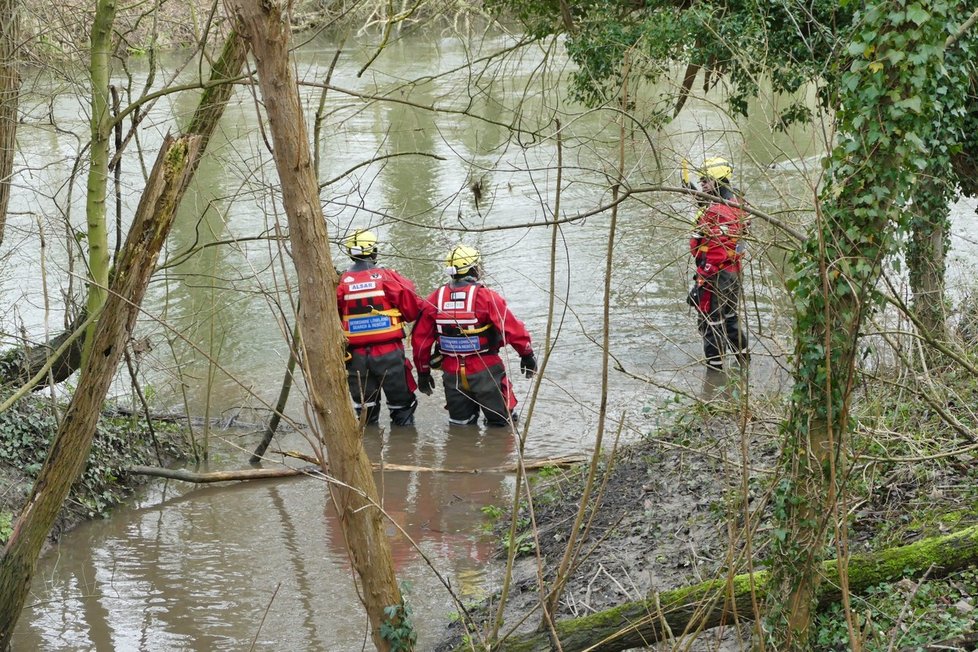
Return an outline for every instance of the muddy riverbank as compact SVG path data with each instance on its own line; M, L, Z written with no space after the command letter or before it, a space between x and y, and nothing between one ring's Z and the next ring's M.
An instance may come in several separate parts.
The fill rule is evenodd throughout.
M729 569L763 568L769 527L768 492L775 482L780 440L776 405L746 407L735 402L736 391L714 402L690 408L670 427L604 456L593 489L599 495L585 519L575 563L556 614L559 620L587 615L659 592L725 576ZM854 458L850 483L848 544L852 553L878 550L957 530L978 523L978 493L974 488L975 473L967 448L959 455L911 461L896 454L901 442L922 451L932 447L951 448L944 431L930 431L925 418L919 435L890 435L888 459L870 452L880 444L878 432L859 432L853 436ZM943 649L970 649L967 637L951 636L978 630L974 607L978 598L978 579L972 570L946 580L922 582L906 579L853 598L855 618L860 625L863 649L917 649L912 646L945 641ZM539 574L551 588L580 502L587 469L579 469L533 480L532 511L525 501L518 515L517 559L501 632L525 632L541 626ZM674 631L677 638L654 649L747 650L752 643L752 622L746 621L739 628L730 626L689 635ZM841 607L819 615L815 650L852 649ZM488 601L471 606L470 640L486 637L500 597L498 591ZM453 650L463 635L462 620L452 623L438 650ZM502 541L507 534L509 515L501 516L495 530ZM922 406L886 406L911 418ZM498 547L495 564L505 567L506 546ZM863 401L877 401L880 397L862 396Z

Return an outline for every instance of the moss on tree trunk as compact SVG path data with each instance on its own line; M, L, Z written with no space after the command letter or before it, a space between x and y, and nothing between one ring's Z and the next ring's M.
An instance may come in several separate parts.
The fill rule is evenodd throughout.
M770 576L765 570L755 573L711 580L694 585L663 592L644 600L624 603L616 607L583 617L557 622L555 627L563 652L590 650L596 652L612 652L651 645L668 637L667 627L672 634L711 628L740 621L754 620L752 589L758 601L766 597ZM871 587L906 577L917 578L929 571L928 578L936 579L978 564L978 525L962 531L867 555L851 556L847 568L850 592L860 593ZM816 608L823 608L840 600L842 596L836 560L829 560L818 565L822 579L816 593ZM546 631L513 636L493 647L500 652L539 652L557 649ZM458 646L457 651L468 650L469 646Z
M187 174L199 152L197 136L184 136L178 139L166 137L144 192L133 223L117 264L103 312L93 334L91 353L83 364L79 382L50 450L0 559L0 649L6 649L27 596L39 553L72 484L82 472L89 453L103 402L133 328L139 308L161 248L170 230Z

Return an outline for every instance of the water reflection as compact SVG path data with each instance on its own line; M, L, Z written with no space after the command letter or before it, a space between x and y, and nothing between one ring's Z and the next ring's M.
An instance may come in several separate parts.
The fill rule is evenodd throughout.
M259 649L358 649L366 633L343 538L328 502L326 488L320 480L301 478L196 487L177 483L158 483L132 507L120 509L111 519L85 524L43 561L34 586L35 601L24 612L15 639L15 649L74 650L237 650L257 639ZM513 437L503 429L451 428L447 431L429 427L423 430L369 428L364 442L374 460L426 470L389 470L375 475L385 509L396 526L388 527L398 579L413 585L408 594L422 627L422 638L437 636L437 631L423 629L424 622L440 622L456 608L445 584L462 600L476 594L484 584L484 567L494 544L480 527L486 520L481 507L504 501L511 491L507 473L474 471L512 463ZM431 468L468 471L464 473L432 473ZM221 466L244 467L229 458ZM283 440L280 445L295 447L299 441Z
M463 567L478 569L489 557L491 543L478 534L485 519L481 507L501 502L508 491L505 474L488 470L513 464L514 438L507 429L448 426L446 437L434 437L423 432L407 434L398 429L388 436L371 427L366 435L365 445L371 458L383 464L423 467L416 470L390 470L378 475L377 481L383 507L393 523L388 527L396 568L402 568L421 559L416 545L426 554L452 558ZM432 472L442 468L447 472Z
M444 281L442 260L450 245L461 239L483 250L487 283L505 296L542 351L550 289L551 230L525 228L550 218L556 182L556 148L550 118L565 110L563 218L608 203L608 172L617 166L617 131L610 115L566 107L535 56L502 57L484 74L431 77L473 60L470 44L402 39L363 79L342 59L333 80L339 86L473 112L503 123L520 114L521 141L500 126L460 115L330 93L322 147L322 180L355 171L322 191L331 234L342 234L354 226L375 228L385 245L381 261L408 275L425 295ZM74 650L243 649L254 639L265 649L357 649L368 639L340 532L326 505L326 486L313 479L200 488L159 483L138 504L73 533L41 563L34 596L17 632L17 649ZM193 415L217 415L276 396L288 354L283 333L289 331L291 266L275 243L248 244L244 239L275 231L281 213L252 101L242 92L211 144L222 156L208 156L169 242L170 256L195 244L237 240L235 245L210 248L156 279L145 304L150 317L139 326L157 338L158 350L144 364L145 377L167 409L188 398ZM698 368L700 338L684 302L689 279L686 245L690 208L680 197L652 194L620 207L618 236L609 248L607 214L559 227L556 257L554 345L527 442L529 457L585 452L593 446L604 345L604 269L612 252L609 351L625 372L611 375L607 409L627 419L626 433L640 436L656 425L643 415L678 392L714 398L726 390ZM412 603L424 637L454 607L428 561L458 594L478 589L492 544L481 534L482 506L502 502L512 489L510 476L498 473L442 473L416 470L389 470L376 476L385 508L397 526L389 529L399 576L414 583ZM507 431L448 427L441 397L421 397L415 430L368 429L364 441L373 461L438 468L484 469L513 461L513 439ZM714 103L690 101L688 113L668 129L628 142L629 183L634 187L665 178L658 159L689 151L722 132L752 190L751 200L768 208L784 207L785 197L750 160L769 150L757 144L741 149L730 124L716 120ZM775 273L760 263L747 284L758 332L752 381L773 377L762 361L782 355ZM60 187L78 144L25 128L23 140L42 187ZM313 47L297 53L300 78L322 80L330 57ZM150 153L174 116L160 103L140 139ZM306 418L300 381L286 412L299 424ZM40 277L35 262L18 258L16 284ZM509 375L524 409L533 384L513 372ZM247 456L229 447L220 462L231 468L245 467ZM39 320L44 303L35 290L22 309ZM63 127L80 114L77 101L59 107ZM52 279L67 276L62 256L50 255ZM443 157L403 156L370 163L376 156L416 151ZM142 180L137 170L127 167L127 188L138 189ZM483 199L477 211L469 184L483 183ZM302 89L305 105L318 106L318 90ZM510 42L502 35L481 44L496 50ZM57 215L45 202L29 209ZM759 239L782 242L759 227ZM486 231L460 234L461 224ZM217 355L225 372L206 359ZM770 138L755 124L756 138ZM293 448L307 449L296 435Z

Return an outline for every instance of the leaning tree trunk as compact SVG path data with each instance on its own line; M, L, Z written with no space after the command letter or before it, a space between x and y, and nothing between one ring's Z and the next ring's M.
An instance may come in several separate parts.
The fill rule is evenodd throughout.
M106 302L94 333L90 354L83 365L78 385L29 497L16 521L0 561L0 649L7 649L16 623L29 591L39 553L72 484L83 471L91 446L102 405L133 327L159 252L170 230L186 177L199 153L199 138L192 136L183 136L176 140L168 136L164 142L139 204L133 224L114 271Z
M857 32L849 52L873 52L873 61L858 56L841 77L838 119L840 137L830 159L829 185L824 189L815 231L798 255L790 287L796 308L795 385L784 431L783 479L775 490L770 593L766 623L772 646L780 652L809 650L813 609L823 572L820 561L828 540L826 532L838 527L842 533L836 543L845 543L846 515L835 512L843 482L855 361L862 322L872 309L883 260L896 251L898 233L910 225L903 206L929 156L927 144L938 137L934 127L945 111L956 110L935 91L936 85L961 86L962 71L948 72L944 66L946 16L926 0L920 16L908 16L902 0L880 0L865 14L864 32ZM839 576L846 580L844 551ZM873 34L870 43L862 43L863 33ZM904 57L909 50L923 53L918 57Z
M66 330L45 343L11 350L0 356L0 385L23 385L36 376L46 365L50 364L49 379L55 384L65 380L80 367L83 338L76 337L74 331L86 321L86 315L83 311ZM183 133L200 137L200 149L202 157L234 90L233 80L241 73L246 55L246 47L238 32L231 31L225 42L221 54L211 70L207 86L189 123ZM191 183L200 157L196 157L184 180L185 187ZM74 337L73 341L59 352L63 344Z
M698 584L658 593L644 600L629 602L585 616L556 622L554 630L563 652L612 652L645 647L681 634L752 620L754 616L753 605L768 593L770 579L766 570L755 573L705 581ZM848 560L849 590L855 593L862 593L872 587L906 578L918 578L927 574L928 579L938 579L978 564L978 525L962 531L871 554L855 556ZM510 636L492 649L501 652L545 652L556 649L547 631ZM815 601L817 610L839 602L842 596L837 561L831 560L820 565L826 579L819 587ZM456 647L457 652L472 649L468 644Z
M327 452L330 471L338 481L331 489L350 555L362 583L361 595L370 622L373 641L378 650L390 649L381 632L381 624L400 625L402 599L397 585L376 489L349 398L343 360L344 342L335 298L337 283L318 191L316 172L313 168L305 121L289 55L291 33L285 1L281 0L229 0L228 5L232 10L256 60L259 83L269 123L298 279L299 299L298 340L311 402Z
M16 143L17 117L20 81L16 59L16 54L19 43L19 19L17 13L18 0L0 0L0 244L3 240L10 195L11 181Z

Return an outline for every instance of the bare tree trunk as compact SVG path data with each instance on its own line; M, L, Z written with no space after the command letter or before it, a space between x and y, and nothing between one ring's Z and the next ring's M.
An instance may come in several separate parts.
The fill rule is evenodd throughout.
M106 299L110 264L106 218L106 202L109 156L109 141L112 127L109 83L113 51L112 40L112 31L116 10L115 0L98 0L94 21L91 32L91 54L90 71L92 91L90 165L88 177L86 210L88 249L88 290L86 306L86 314L97 315ZM91 350L91 343L98 321L93 321L88 327L82 352L83 361Z
M328 238L311 157L306 125L289 56L291 33L285 1L277 0L229 0L228 4L256 60L260 86L270 128L298 279L300 307L298 319L301 352L310 399L327 452L330 470L341 483L331 489L352 561L362 583L361 596L369 617L373 641L378 650L389 650L389 644L381 634L381 623L390 622L395 627L400 624L400 610L394 619L385 614L385 608L402 605L372 473L349 398L343 359L344 343L335 297L338 280L328 246Z
M237 32L231 32L225 42L220 56L211 71L208 84L184 133L200 136L200 150L202 156L234 90L232 80L241 74L246 55L246 45ZM8 351L0 359L0 385L25 384L47 364L49 359L86 319L84 311L69 327L46 344ZM50 373L54 383L62 382L78 369L81 363L82 340L79 338L53 361ZM187 187L192 180L200 157L196 157L184 182ZM223 84L217 82L228 80Z
M10 187L16 143L17 120L20 80L16 62L16 54L19 38L19 21L17 13L18 0L0 0L0 244L3 240L10 195Z
M14 524L12 533L0 559L0 649L6 649L29 590L38 555L72 484L84 469L104 399L133 328L140 305L161 248L170 230L185 180L199 153L199 138L184 136L176 140L168 136L164 142L142 197L130 232L114 272L106 302L92 339L91 353L83 365L78 385L47 457L24 508Z
M234 90L233 81L241 74L247 54L247 47L239 32L233 29L225 41L221 54L211 70L208 82L208 86L202 95L191 121L184 130L185 134L199 135L201 139L200 149L203 155ZM191 181L192 177L187 177L187 184ZM218 83L225 80L229 83Z

